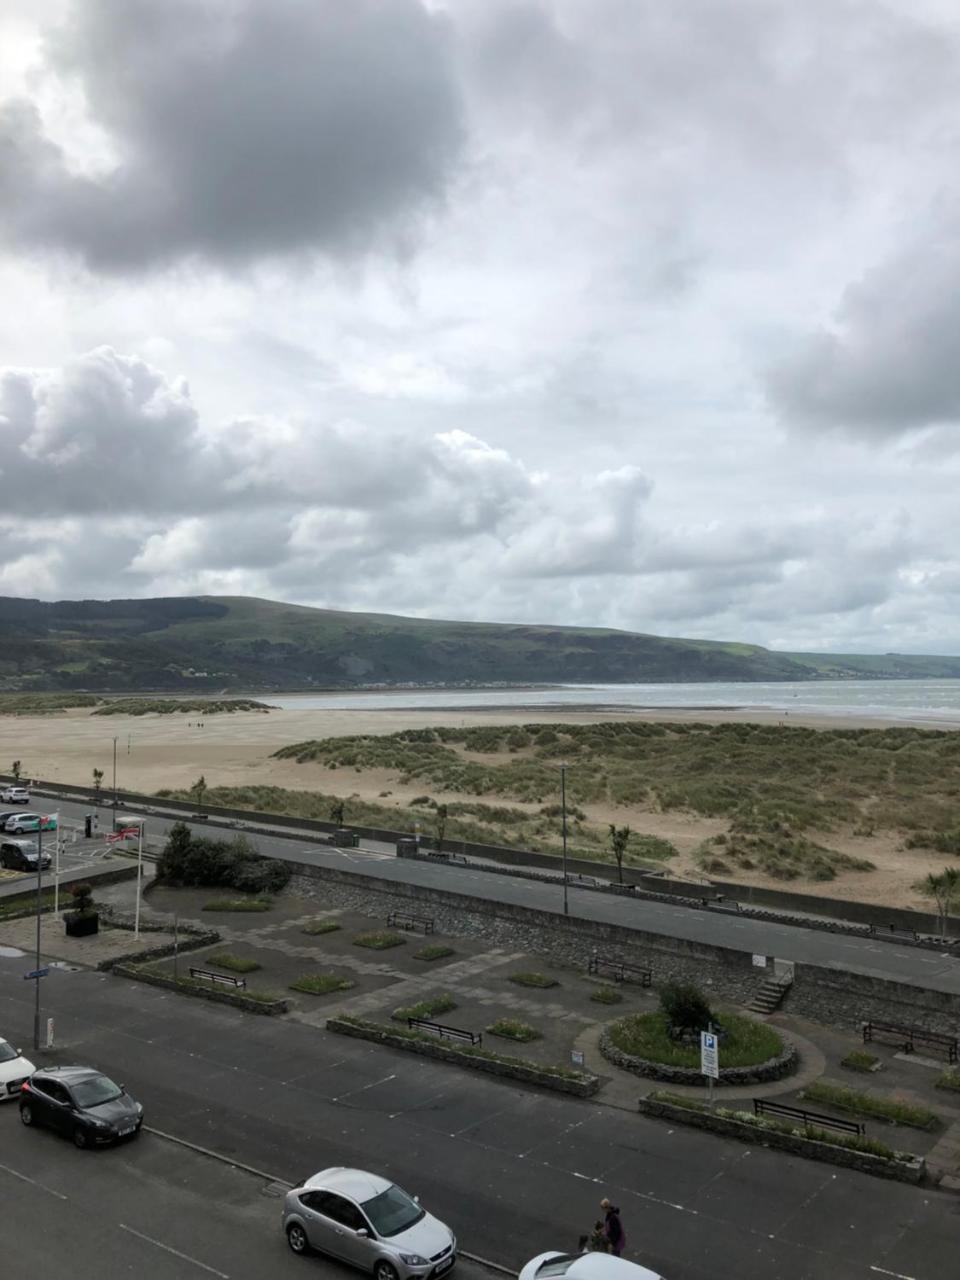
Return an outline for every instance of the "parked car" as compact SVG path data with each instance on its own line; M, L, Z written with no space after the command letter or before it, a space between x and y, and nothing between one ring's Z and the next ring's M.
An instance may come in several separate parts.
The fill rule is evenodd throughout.
M36 872L38 855L35 842L7 840L0 842L0 866L6 869L30 872ZM41 856L41 866L45 869L51 865L51 855L45 851Z
M563 1277L573 1280L664 1280L660 1275L639 1264L598 1251L579 1254L566 1254L558 1252L549 1252L539 1255L527 1263L519 1272L519 1280L558 1280Z
M20 816L19 811L14 810L12 811L0 811L0 832L5 830L7 821Z
M19 786L8 786L0 791L0 802L6 803L25 804L29 803L29 793L26 788Z
M20 1049L13 1047L6 1039L0 1038L0 1101L9 1100L18 1096L25 1081L35 1070L34 1064L24 1057Z
M20 1095L20 1118L25 1126L44 1125L71 1137L78 1148L102 1145L139 1134L143 1121L143 1107L128 1094L123 1087L93 1068L80 1066L43 1067L22 1084Z
M15 813L7 819L5 826L6 831L13 834L20 834L39 830L56 830L56 819L51 815L42 815L35 813L22 813Z
M316 1250L372 1273L375 1280L432 1280L449 1272L456 1262L456 1238L447 1226L425 1211L416 1199L381 1176L354 1169L334 1166L311 1177L285 1196L282 1224L290 1247L297 1255Z

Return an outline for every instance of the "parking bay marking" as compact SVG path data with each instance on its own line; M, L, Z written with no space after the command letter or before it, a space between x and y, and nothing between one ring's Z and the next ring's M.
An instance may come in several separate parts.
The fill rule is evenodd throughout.
M6 1165L0 1164L0 1169L8 1173L12 1176L20 1180L45 1191L50 1194L63 1201L68 1201L67 1196L39 1182L32 1178L13 1169Z
M168 1245L134 1229L126 1224L120 1223L120 1228L138 1238L153 1245L158 1248L220 1278L220 1280L230 1280L228 1275Z

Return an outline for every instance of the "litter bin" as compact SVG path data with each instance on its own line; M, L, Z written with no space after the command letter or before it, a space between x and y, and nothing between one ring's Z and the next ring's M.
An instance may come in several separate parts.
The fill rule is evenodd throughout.
M418 841L413 837L399 837L396 842L396 853L398 857L411 856L415 856L418 849Z
M94 817L90 814L86 814L84 820L84 832L85 838L90 839L93 835L93 829Z
M346 828L338 828L333 831L331 838L332 842L335 847L344 848L358 847L359 843L359 836L350 829Z

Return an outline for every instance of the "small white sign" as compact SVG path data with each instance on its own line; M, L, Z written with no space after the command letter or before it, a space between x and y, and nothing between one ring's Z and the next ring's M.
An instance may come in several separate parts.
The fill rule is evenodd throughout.
M715 1079L719 1078L718 1044L716 1034L711 1032L701 1032L701 1074Z
M767 955L753 954L752 959L753 966L763 968L767 967Z
M584 1066L585 1059L583 1051L573 1049L575 1050L571 1050L571 1061L573 1066L580 1068Z

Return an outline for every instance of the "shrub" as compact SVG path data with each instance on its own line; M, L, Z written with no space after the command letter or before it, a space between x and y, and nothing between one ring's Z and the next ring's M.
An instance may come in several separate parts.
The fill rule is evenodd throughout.
M206 962L217 967L243 974L259 970L262 966L254 960L247 958L240 957L232 953L220 953L206 958Z
M872 1072L880 1069L880 1058L866 1051L855 1050L847 1054L841 1061L841 1065L851 1070L863 1072Z
M330 974L304 974L289 986L291 990L314 995L323 995L352 988L356 984L350 979Z
M707 1029L713 1018L709 1004L699 989L692 984L670 983L663 988L660 995L660 1006L671 1027L683 1032L699 1032Z
M457 1008L457 1002L450 993L442 993L426 998L411 1006L398 1008L394 1010L391 1016L394 1020L405 1021L409 1018L415 1018L430 1019L437 1015L445 1013Z
M72 909L78 914L85 915L91 914L95 909L93 901L93 888L88 882L81 882L68 887L68 891L73 899Z
M805 1087L803 1097L838 1110L858 1115L886 1120L892 1123L922 1129L929 1129L938 1123L936 1114L928 1108L891 1099L879 1097L845 1087L819 1081Z
M359 946L375 950L383 950L404 944L407 940L401 933L385 930L357 935L353 940L353 945Z
M508 980L515 984L530 988L546 989L559 985L558 980L550 976L537 972L519 972L510 975Z
M171 829L157 864L157 881L176 886L227 887L255 893L278 892L289 882L291 871L283 861L261 857L246 837L238 836L226 841L195 835L185 823L177 822Z
M533 1027L517 1020L508 1018L501 1018L486 1028L487 1032L493 1035L518 1042L526 1043L541 1038L541 1033Z
M425 961L432 961L447 957L456 954L452 947L442 944L431 944L422 948L414 953L414 958Z
M612 1005L622 1002L623 997L621 992L617 989L609 986L601 986L591 993L590 999L595 1002L608 1005Z
M960 1091L960 1071L949 1069L940 1075L936 1082L935 1087L948 1090Z
M201 909L206 912L264 912L270 910L271 902L261 899L224 899L213 900L203 905Z
M315 936L325 934L342 929L342 925L337 922L326 920L313 921L305 925L301 928L301 932L306 935Z

